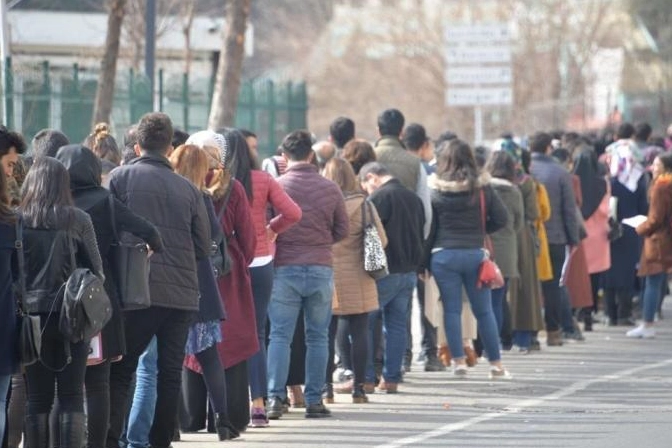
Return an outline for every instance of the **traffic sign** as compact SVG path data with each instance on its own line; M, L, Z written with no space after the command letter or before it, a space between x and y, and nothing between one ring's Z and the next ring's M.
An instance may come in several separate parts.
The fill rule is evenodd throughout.
M497 24L461 25L447 25L444 29L444 40L448 45L457 44L473 43L488 44L495 42L510 42L509 26L505 23L499 23Z
M480 46L478 47L469 47L447 48L445 52L445 59L448 64L461 64L470 65L484 63L510 63L511 59L511 50L509 46Z
M513 96L512 87L485 87L481 88L448 88L446 94L446 101L448 106L472 106L495 105L511 105Z
M510 84L512 80L512 69L508 66L451 66L446 71L446 79L449 85L472 84L486 85L491 84Z

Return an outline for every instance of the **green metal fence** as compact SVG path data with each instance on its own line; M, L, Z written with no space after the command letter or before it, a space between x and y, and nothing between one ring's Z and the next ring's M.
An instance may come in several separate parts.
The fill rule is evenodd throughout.
M82 141L90 132L98 76L82 69L76 64L69 70L51 68L46 61L37 66L12 67L12 61L8 58L2 95L6 112L6 126L21 132L29 139L39 130L45 128L61 129L73 142ZM267 155L273 153L283 136L291 130L306 127L307 103L305 83L278 83L264 79L243 81L240 92L235 127L250 129L258 135L260 154ZM165 74L161 69L158 74L156 98L158 109L170 115L175 127L191 132L205 128L211 106L214 79L205 77L191 79L185 74ZM152 110L152 95L147 78L130 70L117 75L111 121L116 136L120 139L128 125L136 122L142 114Z

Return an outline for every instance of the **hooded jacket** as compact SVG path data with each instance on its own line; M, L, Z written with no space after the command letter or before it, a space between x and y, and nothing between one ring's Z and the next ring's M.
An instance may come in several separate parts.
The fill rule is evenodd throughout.
M164 245L164 252L151 256L150 263L150 297L152 306L196 312L199 308L199 291L197 275L196 260L208 257L210 252L210 225L202 194L190 181L174 172L168 160L161 154L144 153L146 154L112 171L109 176L110 192L132 211L148 220L159 229Z
M91 218L99 252L101 256L105 281L104 286L112 305L113 313L112 318L102 331L103 357L114 357L125 354L125 342L120 300L118 296L114 275L111 269L109 257L111 245L115 242L112 225L112 200L114 204L114 221L119 237L124 231L145 241L155 253L163 252L163 243L157 228L148 221L129 210L123 203L113 198L107 190L101 186L102 165L100 159L89 149L81 145L73 144L61 148L56 155L56 159L60 161L69 172L71 189L75 206L89 214Z
M490 176L482 173L477 182L477 188L472 192L467 182L447 181L441 179L436 175L430 175L429 180L429 185L432 190L433 223L431 240L433 249L474 249L483 247L485 234L490 234L503 228L509 219L507 209L490 184ZM480 199L480 191L483 191L485 206L485 230L483 228Z

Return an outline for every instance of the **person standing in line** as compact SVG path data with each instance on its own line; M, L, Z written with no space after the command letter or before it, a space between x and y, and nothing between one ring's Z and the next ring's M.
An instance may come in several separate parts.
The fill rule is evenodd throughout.
M112 306L112 318L103 329L101 333L102 363L87 366L85 380L87 411L88 447L104 447L109 423L110 403L109 388L110 366L113 360L117 360L126 353L122 310L109 259L110 249L114 241L113 225L118 229L118 233L127 232L140 238L148 244L152 252L159 253L164 249L160 234L154 225L132 212L117 199L111 198L109 191L101 186L102 172L102 161L88 148L78 144L63 146L54 157L65 166L70 176L70 185L75 206L88 213L92 220L99 251L101 255L105 277L104 286ZM114 206L114 218L110 208Z
M269 400L267 408L268 419L278 419L282 414L283 402L286 398L286 388L290 355L290 344L300 309L304 311L306 354L306 385L305 390L306 418L330 417L331 411L322 404L322 395L328 358L328 329L331 316L333 289L333 263L332 246L348 236L348 218L342 193L336 184L320 176L311 160L314 156L310 132L299 130L286 135L281 146L285 157L289 160L287 172L278 182L302 210L302 218L292 231L278 236L275 264L275 276L268 313L271 326L267 359Z
M343 193L349 218L349 234L347 238L334 245L334 277L335 289L332 308L333 316L330 328L330 354L326 377L327 385L332 382L335 367L334 360L336 342L347 341L353 343L351 348L342 348L339 353L346 353L351 357L344 364L351 366L354 373L354 378L334 389L341 393L351 393L353 403L367 403L368 399L364 390L366 367L368 356L369 312L379 309L376 281L364 270L363 255L365 224L374 224L384 248L387 244L387 237L375 207L362 193L351 165L343 159L337 158L328 162L323 173L324 177L336 183Z
M329 140L336 148L336 155L341 158L342 152L348 142L349 142L355 138L355 123L349 118L340 116L336 118L330 125L329 132Z
M544 301L546 330L548 335L547 344L551 346L562 345L562 318L563 302L561 281L562 269L565 262L567 247L572 250L579 242L576 205L571 176L563 167L550 156L552 148L552 138L548 133L539 132L532 136L530 143L532 155L531 172L535 179L542 183L546 189L551 203L551 215L549 220L544 223L549 245L549 251L553 275L552 279L542 282Z
M373 331L379 314L382 314L385 343L384 348L384 362L381 381L377 384L378 389L387 393L396 393L401 379L403 358L407 345L407 330L409 309L416 282L417 272L423 258L424 240L423 235L424 221L423 204L416 194L402 185L401 181L393 177L389 169L378 161L364 166L360 171L359 178L363 190L369 194L369 199L376 208L388 239L388 244L385 249L388 265L389 275L376 281L380 310L369 313L370 343L372 348L374 338ZM368 392L375 386L374 353L369 353L366 380Z
M4 439L7 420L7 398L12 375L19 369L16 310L16 298L12 286L19 276L16 263L16 249L15 244L17 237L15 228L17 217L10 207L7 180L4 170L0 170L0 317L0 367L0 442Z
M670 226L672 222L672 153L667 152L656 157L652 166L653 181L649 192L650 202L647 220L637 227L636 231L644 240L638 275L645 278L645 287L643 295L643 323L625 334L631 338L643 338L647 339L655 337L654 320L662 294L664 283L667 279L667 273L672 267L672 235Z
M491 291L488 285L478 285L480 265L486 255L483 248L486 235L504 228L509 218L507 210L489 181L489 176L481 174L478 169L470 145L458 139L443 143L437 150L437 173L429 177L432 191L432 205L435 211L432 234L427 243L427 252L431 254L431 272L436 281L443 304L446 336L453 359L453 375L463 379L468 373L462 341L461 314L462 308L462 287L466 290L490 366L489 377L493 379L510 379L511 375L502 364L496 320L492 308Z
M22 191L23 197L18 210L22 217L24 226L23 233L24 267L26 286L26 296L20 299L24 313L41 316L42 342L39 362L26 366L25 373L27 393L27 405L25 421L25 445L34 448L47 448L49 444L49 417L56 395L59 405L57 420L59 431L59 448L81 448L85 441L84 382L89 346L89 341L69 342L58 328L62 297L59 292L73 270L81 267L90 269L93 274L104 280L102 263L91 218L86 212L74 207L70 190L70 180L66 168L58 161L50 157L41 157L35 161L26 178ZM71 265L74 252L75 266Z
M169 117L161 112L147 113L138 122L136 151L140 157L114 170L109 177L110 192L134 212L152 222L160 231L164 244L164 252L150 258L150 308L126 312L124 325L127 344L127 355L119 362L112 364L110 377L111 413L106 447L118 448L126 416L130 384L140 356L155 335L158 352L158 374L156 406L149 436L151 447L168 448L173 438L179 399L181 371L188 331L199 305L199 293L197 273L197 261L210 255L210 231L207 213L201 192L191 182L174 172L167 158L172 148L173 127Z
M490 184L502 201L508 212L507 224L501 229L492 233L491 238L493 246L495 259L503 275L505 282L503 287L491 290L492 305L498 329L498 334L502 334L502 328L505 318L504 314L505 308L504 303L507 299L507 293L511 283L517 283L520 276L518 267L519 263L517 250L518 246L517 236L523 227L523 202L522 195L517 185L513 183L516 178L516 166L513 158L506 151L493 151L486 164L486 170L491 174Z

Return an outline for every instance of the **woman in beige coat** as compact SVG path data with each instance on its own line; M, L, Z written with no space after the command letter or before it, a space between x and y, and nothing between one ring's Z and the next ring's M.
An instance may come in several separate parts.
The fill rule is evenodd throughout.
M323 173L324 177L333 181L340 187L345 197L346 208L349 218L349 236L333 246L334 267L334 282L335 288L332 311L334 316L330 330L330 360L327 375L327 387L331 385L334 367L333 360L335 341L339 341L340 357L347 358L350 353L350 359L341 359L345 367L350 366L355 375L351 386L353 403L366 403L368 400L363 389L368 348L368 313L379 308L376 285L375 281L364 269L363 260L364 234L365 224L362 211L371 209L373 215L373 219L384 248L387 244L386 235L375 208L360 191L354 172L350 164L342 159L334 158L327 163ZM351 339L351 349L346 348Z

